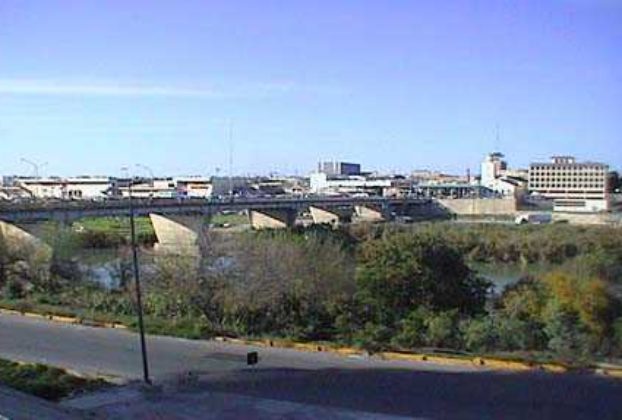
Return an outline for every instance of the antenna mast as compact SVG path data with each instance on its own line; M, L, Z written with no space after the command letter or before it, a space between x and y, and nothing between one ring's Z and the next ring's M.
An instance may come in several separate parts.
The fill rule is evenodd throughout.
M233 138L233 122L232 120L229 122L228 133L229 159L229 194L232 198L233 194L233 142L232 144Z

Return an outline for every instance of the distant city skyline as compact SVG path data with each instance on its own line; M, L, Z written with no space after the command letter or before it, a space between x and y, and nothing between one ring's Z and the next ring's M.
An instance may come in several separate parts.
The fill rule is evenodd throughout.
M496 2L466 1L448 2L312 2L306 3L197 1L159 3L144 1L81 2L65 0L54 2L26 2L7 0L0 4L0 174L32 174L33 168L21 158L46 165L40 174L69 176L83 174L121 176L121 167L140 163L163 175L229 173L229 152L233 150L233 174L266 174L272 172L304 175L314 170L321 159L362 163L363 170L407 172L420 168L458 174L477 173L484 154L500 150L512 167L528 167L530 162L547 160L551 155L566 154L585 160L606 162L613 169L622 169L622 55L618 54L622 37L622 2L603 0Z

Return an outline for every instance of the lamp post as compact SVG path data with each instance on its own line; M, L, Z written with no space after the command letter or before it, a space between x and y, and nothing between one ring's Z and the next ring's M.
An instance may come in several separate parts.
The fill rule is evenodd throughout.
M39 178L40 173L40 169L48 165L48 162L46 162L39 164L35 162L29 160L25 158L21 158L21 162L25 163L33 167L33 173L35 178Z
M135 288L137 307L139 329L143 370L144 382L147 384L152 384L149 375L147 352L144 328L143 315L142 299L140 283L140 277L137 246L136 239L135 216L132 193L132 186L133 180L126 176L128 180L129 210L131 243L133 263L133 271L135 283ZM127 168L122 169L127 175Z
M150 167L146 165L138 163L135 166L141 169L146 170L150 175L150 183L153 188L154 184L155 178L154 173Z
M137 162L136 167L146 170L150 175L150 186L151 190L149 194L149 198L152 199L154 194L155 178L154 173L150 167L149 166L138 163Z

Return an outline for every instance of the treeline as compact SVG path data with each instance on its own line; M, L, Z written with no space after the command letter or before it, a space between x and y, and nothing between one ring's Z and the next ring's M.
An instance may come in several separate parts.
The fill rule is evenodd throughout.
M400 232L415 235L431 235L453 247L464 256L465 260L470 263L523 264L542 263L553 266L562 266L566 271L577 272L582 276L596 275L607 282L622 285L622 233L619 229L602 226L577 226L562 224L520 226L491 224L425 223L411 225L368 225L352 226L348 231L348 235L357 242L364 242L371 239L377 239Z
M201 239L201 257L162 257L148 270L144 270L145 292L144 302L150 331L196 337L219 335L286 337L301 340L326 340L360 346L370 350L387 349L409 350L430 347L481 352L527 352L573 360L622 356L622 306L616 295L616 285L620 285L620 233L612 229L559 226L531 228L458 226L453 223L412 227L369 227L346 231L335 231L322 227L293 231L249 232L238 235L209 234ZM5 281L0 286L4 297L109 315L130 316L134 314L132 283L127 281L120 290L105 290L70 276L71 270L62 271L57 267L49 277L38 277L35 269L26 281ZM567 261L558 269L542 276L525 278L499 295L490 294L491 285L470 268L468 262L474 258L473 250L483 247L493 257L507 254L508 249L521 249L530 250L548 261ZM63 268L65 252L55 252L55 266ZM550 260L554 249L562 249L563 258ZM127 272L127 261L120 261L119 273ZM575 251L566 251L572 243Z
M353 236L359 240L382 237L385 233L406 232L429 234L439 238L455 247L469 260L480 262L491 262L512 263L521 262L530 263L541 262L558 264L580 255L592 254L596 252L611 252L622 247L622 235L619 229L602 226L577 226L565 224L533 225L521 225L438 223L423 223L403 226L393 225L369 225L353 226L350 230Z

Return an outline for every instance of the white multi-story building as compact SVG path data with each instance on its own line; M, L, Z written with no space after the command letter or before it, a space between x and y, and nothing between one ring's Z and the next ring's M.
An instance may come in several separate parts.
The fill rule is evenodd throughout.
M51 177L49 178L15 178L14 182L16 186L28 192L33 198L48 199L60 199L64 200L71 199L79 200L84 199L100 199L106 197L112 185L110 178L106 177L86 177L64 178Z
M132 196L136 198L153 198L157 199L170 198L209 198L212 194L212 183L209 178L197 177L162 177L164 178L143 179L138 182L134 181L132 185ZM129 193L128 180L118 187L118 192L120 196L125 198L129 197Z
M192 177L179 177L175 178L175 183L179 194L189 198L208 198L212 195L213 187L211 180L208 178L190 176Z
M481 164L481 184L487 187L491 184L498 178L502 175L503 171L507 170L507 162L503 160L504 156L503 154L496 152L487 155L484 160Z
M572 212L597 212L609 210L609 195L608 180L609 168L606 164L594 162L577 162L575 158L570 156L554 156L549 163L531 163L529 174L529 189L531 194L554 200L554 210Z
M526 180L522 178L521 174L524 173L520 170L509 170L503 154L496 152L487 155L481 165L481 176L480 185L492 191L497 194L507 197L520 198L525 192L527 185Z
M312 193L327 194L351 194L383 195L386 190L394 186L393 178L368 178L364 176L349 176L331 177L324 173L311 173L310 180L310 189Z

